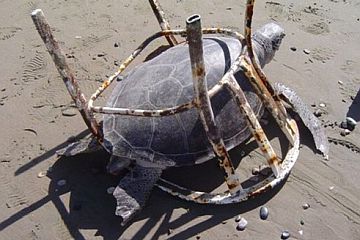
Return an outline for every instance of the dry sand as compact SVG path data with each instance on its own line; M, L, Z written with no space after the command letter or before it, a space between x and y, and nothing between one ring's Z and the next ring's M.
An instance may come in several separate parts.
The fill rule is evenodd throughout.
M351 113L359 122L360 98L358 92L360 84L360 2L355 0L285 1L258 1L255 12L254 27L272 20L277 21L285 28L287 35L273 62L266 67L265 71L272 80L285 83L293 88L309 104L315 104L314 111L319 108L319 103L325 103L321 119L325 125L328 136L332 138L329 161L324 161L320 155L315 153L310 134L302 128L303 147L298 160L289 178L282 188L246 203L228 206L201 206L176 199L155 188L147 206L130 225L124 228L120 227L120 219L114 216L115 199L106 193L106 189L117 184L120 178L107 175L104 170L107 158L105 153L90 154L72 158L57 158L54 151L66 145L70 136L80 137L86 134L85 127L79 115L65 117L62 112L73 115L73 106L60 78L31 21L30 13L35 7L43 9L73 68L84 92L88 95L96 89L100 81L115 70L115 64L126 57L144 39L159 28L147 1L86 0L20 1L1 0L0 17L0 120L1 124L0 155L0 239L234 239L279 239L283 230L289 230L293 239L360 239L360 159L359 155L360 137L359 127L346 137L340 136L340 128L335 125L343 120L351 106ZM185 18L194 13L201 13L204 26L223 26L243 30L244 1L205 1L161 0L173 27L183 27ZM248 228L242 232L236 231L234 219L239 213L249 221ZM269 220L263 221L257 216L261 205L266 205L270 211ZM185 171L177 174L186 182L194 177ZM254 150L243 159L256 159L260 155ZM59 179L66 179L66 185L62 187L56 186ZM39 178L38 173L49 170L48 176ZM306 203L311 205L306 211L301 207ZM238 157L241 149L231 154ZM303 49L308 49L311 53L305 54ZM289 47L297 47L295 52Z

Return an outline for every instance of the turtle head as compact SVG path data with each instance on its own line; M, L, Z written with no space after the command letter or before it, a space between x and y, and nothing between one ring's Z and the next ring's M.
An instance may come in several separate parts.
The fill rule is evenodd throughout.
M279 48L283 38L285 35L284 29L277 24L272 22L263 26L259 29L253 34L253 41L256 49L256 53L258 57L259 63L263 66L268 63L272 60L275 54L275 53Z

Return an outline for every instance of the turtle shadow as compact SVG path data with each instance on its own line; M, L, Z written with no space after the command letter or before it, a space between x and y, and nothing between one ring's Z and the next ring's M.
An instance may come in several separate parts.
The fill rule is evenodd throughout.
M175 231L168 235L168 239L187 239L215 226L221 224L238 215L252 210L266 203L278 193L286 181L269 191L264 193L250 201L235 204L218 206L202 205L181 200L159 190L155 188L145 208L125 227L121 226L121 218L114 215L116 202L111 194L107 194L107 189L118 184L122 176L112 176L106 173L106 165L110 156L103 150L95 153L78 155L74 157L62 157L55 162L48 176L51 180L49 186L48 195L11 216L0 224L0 229L6 228L13 223L30 214L49 202L53 203L70 234L75 239L86 239L81 230L96 230L95 236L101 236L105 239L124 239L121 235L127 235L129 230L133 235L132 239L142 239L146 238L157 239L169 233L170 229ZM163 177L190 188L210 192L223 183L223 176L218 167L217 161L214 159L199 165L185 168L170 168L164 172ZM246 156L258 148L256 141L249 141L233 149L230 153L235 167L241 166L242 156ZM280 142L284 141L284 137L279 135L279 131L271 127L264 128L270 140L279 136ZM173 219L175 209L186 209L185 213ZM62 179L66 180L66 184L58 187L58 181ZM185 230L182 229L184 225L191 222L191 226ZM39 161L38 160L25 167L30 168ZM52 154L57 147L47 154ZM40 156L41 161L46 157ZM207 219L200 222L199 219ZM286 147L281 149L285 152ZM131 228L134 223L136 227Z
M96 236L101 236L105 239L124 239L122 235L132 234L131 239L158 239L173 230L175 233L168 235L168 239L188 239L217 225L222 224L238 215L252 210L268 202L282 188L283 184L264 194L247 202L221 206L207 205L202 205L178 199L160 190L155 187L145 208L125 227L121 227L121 218L114 215L116 203L112 195L107 193L106 189L117 184L123 176L112 176L106 173L105 167L109 157L104 151L93 154L85 154L74 157L61 158L54 164L50 175L51 181L49 188L49 195L63 193L70 194L70 201L66 203L57 198L53 202L70 233L76 239L85 239L80 230L89 229L96 230ZM200 189L204 191L212 191L223 182L223 176L217 165L217 160L195 166L180 168L170 168L164 172L163 177L194 189ZM230 152L231 156L239 156L239 151L244 152L245 156L256 149L258 145L253 141L241 145ZM176 209L186 209L185 213L175 219L171 219ZM57 181L64 178L68 183L62 187L58 187ZM183 226L191 221L195 224L183 231ZM241 162L241 158L235 158L234 164L236 168ZM198 221L203 216L211 216L202 221ZM134 223L136 227L131 227Z

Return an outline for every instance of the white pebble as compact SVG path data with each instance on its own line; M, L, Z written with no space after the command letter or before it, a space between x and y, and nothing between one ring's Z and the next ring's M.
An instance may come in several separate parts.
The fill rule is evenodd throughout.
M329 190L333 190L334 188L334 186L330 186L329 189Z
M310 206L308 203L304 203L306 204L302 204L304 205L302 206L304 210L305 210L311 207Z
M237 230L241 231L245 230L246 227L248 223L246 219L245 218L241 218L237 225Z
M357 124L357 123L354 119L350 117L346 117L346 121L348 125L351 125L355 127Z
M340 79L338 82L339 85L343 85L343 83Z
M38 173L37 177L40 178L45 177L47 175L47 171L42 171Z
M325 103L320 103L319 106L323 108L327 106L326 105Z
M301 236L303 235L303 230L300 230L298 231Z
M282 232L281 239L288 239L290 237L290 233L289 232L285 230L285 231Z
M66 185L66 180L62 179L63 180L59 180L57 183L57 185L61 187L62 186Z

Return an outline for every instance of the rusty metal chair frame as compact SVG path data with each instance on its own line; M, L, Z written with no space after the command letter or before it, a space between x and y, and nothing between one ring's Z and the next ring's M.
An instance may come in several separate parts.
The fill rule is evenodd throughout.
M149 37L123 62L115 73L105 80L92 96L87 101L66 61L58 43L53 36L49 25L40 9L33 11L32 16L33 21L53 60L70 94L81 114L86 124L99 143L103 145L103 134L93 113L125 115L143 117L164 117L186 111L193 108L197 108L203 125L220 167L223 171L228 190L222 193L209 193L194 191L177 185L162 178L156 185L162 190L180 198L199 203L224 204L239 202L247 199L277 185L286 178L296 161L299 154L299 133L296 123L286 112L285 108L258 64L252 48L251 33L251 28L254 0L247 0L245 19L245 37L239 33L225 28L202 28L200 16L196 15L190 16L186 22L186 29L171 29L158 0L149 0L150 4L162 30ZM123 108L115 108L94 106L94 102L104 91L153 40L164 36L171 46L177 45L176 35L186 36L189 48L195 96L192 101L176 106L159 110L150 110ZM258 145L272 170L272 174L263 180L250 187L243 189L234 168L226 147L217 127L212 110L210 99L224 87L232 94L246 120L249 128ZM231 36L239 40L244 48L230 68L213 88L208 91L206 81L206 71L203 57L202 34L219 34ZM290 145L288 152L283 160L279 159L272 147L257 118L250 106L241 88L233 75L240 69L244 72L257 94L262 100L266 108L272 115L289 141Z

